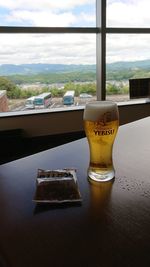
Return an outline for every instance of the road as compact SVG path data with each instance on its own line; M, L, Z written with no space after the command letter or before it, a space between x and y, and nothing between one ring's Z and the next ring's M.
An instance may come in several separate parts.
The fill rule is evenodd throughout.
M63 105L62 100L62 98L53 98L52 101L52 103L50 107L49 107L50 109L59 108L66 108L69 106ZM107 100L111 100L113 101L120 102L129 100L129 96L127 95L111 95L113 96L109 95L111 96L107 96ZM90 98L84 98L82 99L78 97L76 97L75 100L75 104L72 106L83 106L87 103L85 102L91 101L96 99L96 97ZM23 104L21 101L21 105L16 104L18 105L15 108L15 106L9 111L19 111L32 110L25 107L25 100Z

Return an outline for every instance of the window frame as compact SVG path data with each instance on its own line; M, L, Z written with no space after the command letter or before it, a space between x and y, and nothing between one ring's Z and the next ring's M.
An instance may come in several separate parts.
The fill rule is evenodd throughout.
M65 34L96 34L96 68L97 94L97 100L105 100L106 98L106 42L106 35L109 34L150 34L150 28L138 28L132 27L134 28L116 27L107 27L106 22L106 18L107 0L96 0L96 27L34 27L28 26L24 27L20 26L0 26L0 34L4 33L9 34L7 33L14 34L12 33L23 34ZM11 114L9 111L9 117Z
M106 22L106 16L107 0L96 0L96 27L29 27L7 26L0 26L0 34L16 33L31 34L37 33L42 34L42 33L53 34L60 34L64 33L71 34L96 34L96 69L97 91L97 100L106 100L106 34L127 34L131 33L142 34L150 34L150 28L116 28L107 27ZM58 133L68 131L75 131L79 128L82 129L81 125L80 127L82 112L84 107L77 108L73 107L66 110L60 109L53 111L49 111L47 110L41 111L11 112L5 112L0 114L0 119L2 123L2 127L1 130L15 129L19 127L21 121L24 120L25 122L23 125L24 129L29 136L35 136L48 134L53 133ZM64 131L62 124L59 128L53 130L51 125L48 131L41 131L38 126L35 127L37 132L34 131L32 121L39 116L45 116L47 122L47 115L54 123L54 117L60 116L62 121L62 113L65 120L70 112L70 120L72 123L72 119L71 119L73 112L77 114L77 119L79 119L79 122L75 128L70 122L70 129L68 125ZM123 103L123 105L129 105L129 103ZM44 119L43 121L43 128L44 126ZM32 120L28 120L29 117ZM19 118L21 115L21 119Z
M99 75L101 71L100 69L101 67L101 51L99 51L99 48L101 48L100 41L100 26L99 19L97 19L101 17L100 11L101 9L101 0L95 0L96 8L96 15L95 13L96 19L96 26L94 27L42 27L22 26L0 26L0 34L66 34L92 34L96 35L96 54L97 52L96 59L96 68L97 92L97 99L102 99L101 94L101 87L102 89L101 83L102 79L99 77L102 75ZM0 114L0 117L14 116L14 112L6 112L6 114ZM24 112L20 111L19 111L17 115L20 116L20 115L24 115ZM40 109L37 113L41 113ZM34 111L30 111L31 115ZM62 107L62 111L64 110ZM48 110L45 111L48 112ZM16 112L15 115L16 117Z

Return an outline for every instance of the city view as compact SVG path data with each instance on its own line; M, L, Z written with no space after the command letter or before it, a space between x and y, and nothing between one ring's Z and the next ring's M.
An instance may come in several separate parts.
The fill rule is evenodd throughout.
M1 91L7 91L8 103L7 110L12 111L27 110L37 108L55 108L71 106L84 105L88 101L96 98L96 65L74 65L46 64L33 64L11 65L0 65L0 79ZM107 99L111 99L115 101L124 101L129 100L129 79L136 78L148 78L150 73L150 60L142 60L144 61L126 62L118 62L107 64L107 81L106 85L107 95ZM29 100L33 97L32 99L44 93L50 93L51 101L45 106L40 106L29 105ZM74 91L73 99L74 98L73 102L69 103L64 103L64 96L67 91Z
M66 108L71 105L76 106L85 105L86 102L92 99L96 99L96 34L82 33L73 34L63 33L48 34L42 33L37 34L25 33L1 33L0 54L0 112L11 111L17 111L35 109L35 105L29 106L28 99L32 97L31 102L35 97L45 93L49 93L51 100L45 108ZM96 0L88 0L76 1L72 0L56 1L48 0L38 1L38 7L37 2L24 0L16 1L9 1L9 4L5 1L0 0L0 26L27 27L96 27ZM137 34L133 33L111 34L106 35L106 99L112 99L115 101L124 101L129 100L129 79L140 78L149 78L150 74L150 65L149 48L150 38L149 34ZM149 27L150 21L148 9L149 3L145 0L141 1L107 0L107 27L120 27L124 28L141 27ZM73 91L73 101L69 104L64 102L64 96L67 91ZM127 20L125 14L127 14L133 18Z

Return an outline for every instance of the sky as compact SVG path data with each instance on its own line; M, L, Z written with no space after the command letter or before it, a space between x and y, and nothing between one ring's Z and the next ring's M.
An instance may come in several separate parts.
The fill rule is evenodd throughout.
M0 0L0 24L4 26L6 25L13 26L46 26L54 27L85 26L95 26L95 0L31 0Z
M149 15L150 7L150 1L148 0L107 0L108 5L107 6L107 16L108 20L107 22L107 26L114 27L150 27L150 13Z
M95 64L96 62L95 58L96 42L96 38L94 34L86 34L82 35L78 34L65 35L53 34L38 34L18 34L2 34L0 45L0 64L46 63L69 64ZM83 27L95 27L96 22L95 11L95 4L96 0L13 0L0 0L0 26L38 26L61 27L72 27L76 26ZM107 26L112 27L150 27L150 17L149 13L150 7L150 0L107 0ZM109 63L119 61L130 61L148 59L150 58L149 47L150 39L149 35L110 35L107 39L107 62Z
M72 35L46 34L41 35L31 34L19 35L15 34L9 35L3 34L0 43L0 64L15 63L15 64L30 63L48 63L55 64L53 63L68 64L95 64L96 39L94 35L84 35L76 34ZM82 27L95 26L95 0L22 0L0 0L0 26L38 26L61 27L72 27L77 26Z
M124 27L129 28L133 27L146 28L150 27L150 0L107 0L107 27ZM150 52L149 48L150 40L150 34L142 34L140 35L132 34L120 35L112 35L107 38L107 62L110 63L120 61L132 61L150 59Z

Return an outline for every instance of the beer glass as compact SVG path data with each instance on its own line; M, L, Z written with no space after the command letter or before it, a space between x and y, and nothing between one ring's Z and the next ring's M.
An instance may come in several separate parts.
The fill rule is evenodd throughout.
M117 104L113 102L109 101L94 101L86 104L84 112L84 126L85 132L89 145L90 157L90 161L88 171L88 177L93 180L101 182L110 180L114 178L115 173L113 165L112 156L112 150L116 135L119 125L119 116Z

